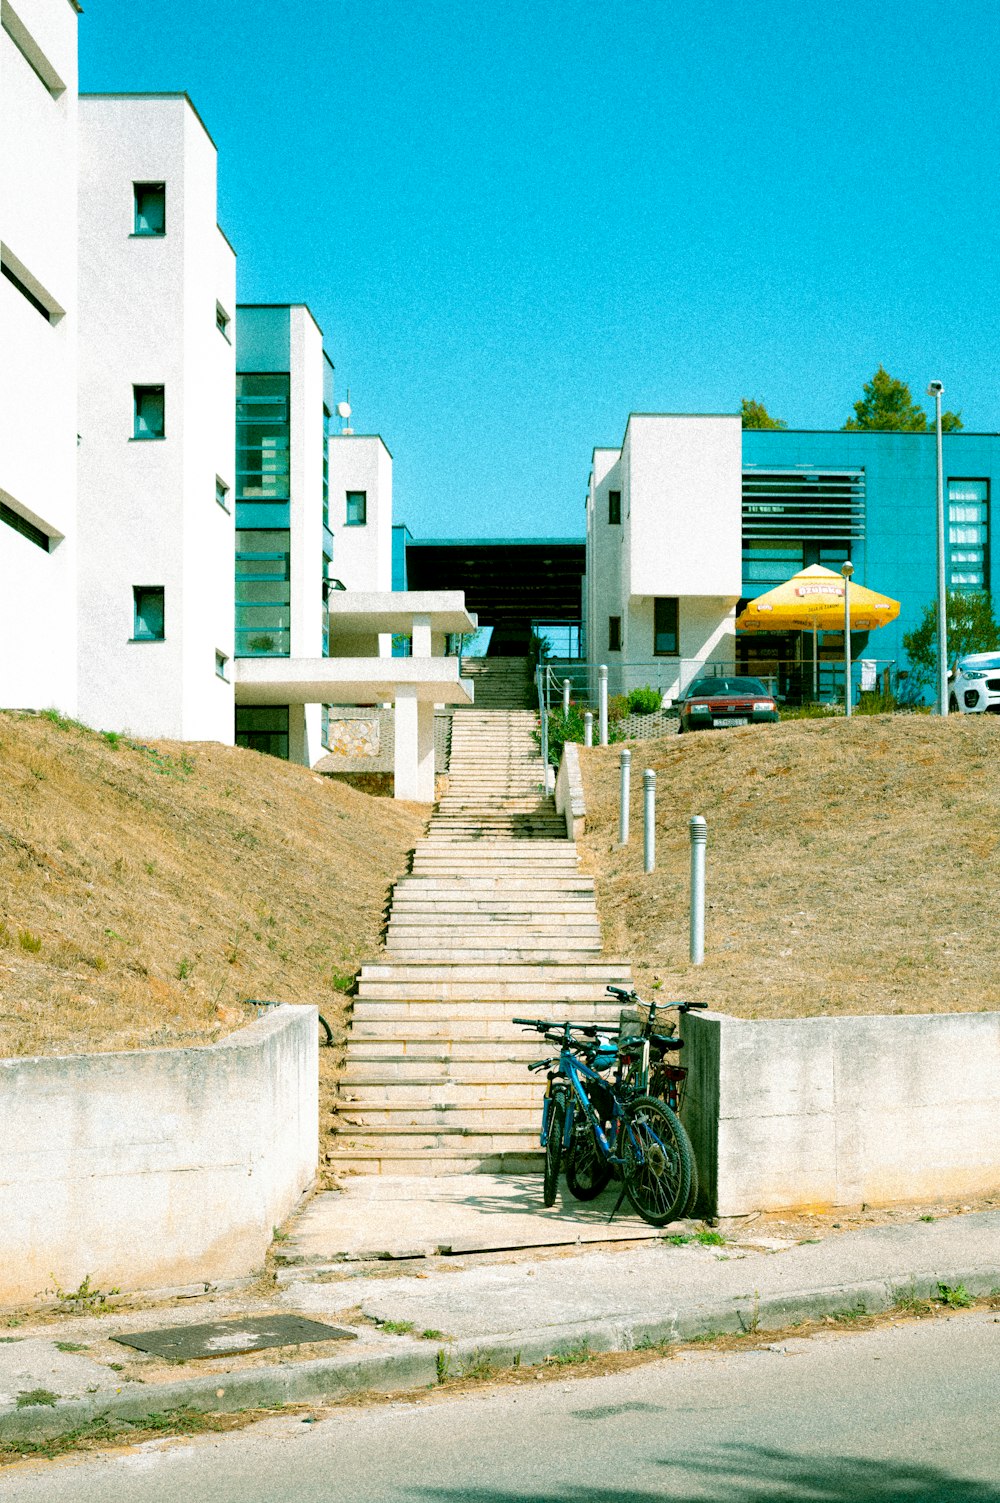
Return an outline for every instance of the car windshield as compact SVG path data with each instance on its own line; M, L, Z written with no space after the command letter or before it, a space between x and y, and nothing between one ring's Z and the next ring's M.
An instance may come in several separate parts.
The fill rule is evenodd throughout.
M959 670L995 670L1000 669L1000 653L993 653L989 654L977 654L968 656L959 660Z
M742 677L711 677L700 679L694 682L687 691L685 698L729 696L751 696L769 697L768 692L758 679Z

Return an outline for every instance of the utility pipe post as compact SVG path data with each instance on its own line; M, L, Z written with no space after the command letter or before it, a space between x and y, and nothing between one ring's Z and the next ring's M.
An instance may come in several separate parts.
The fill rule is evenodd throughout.
M655 803L656 773L654 769L646 769L643 774L644 788L644 870L646 874L652 873L655 867Z
M570 707L571 681L565 677L562 683L562 705L564 721L568 719Z
M938 708L941 716L949 715L948 691L947 600L945 518L943 484L943 453L941 400L944 388L940 381L930 381L927 394L934 396L935 402L936 457L937 587Z
M593 746L593 713L589 710L584 713L584 746L589 748Z
M707 828L704 816L696 815L689 819L690 851L690 933L689 956L692 964L699 965L704 961L705 891Z
M626 748L622 748L620 752L620 792L619 847L627 846L629 839L630 795L630 772L631 752Z
M599 744L603 747L608 745L608 666L601 664L598 669L599 681Z
M851 648L850 585L850 580L855 568L850 561L845 561L840 571L844 581L844 655L845 677L845 715L850 718L852 712Z

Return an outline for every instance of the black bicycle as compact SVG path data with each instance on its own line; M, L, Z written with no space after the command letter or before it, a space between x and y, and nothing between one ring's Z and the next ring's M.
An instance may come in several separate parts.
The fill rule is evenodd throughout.
M547 1207L555 1202L560 1171L565 1163L568 1187L577 1198L590 1199L605 1187L615 1172L621 1175L623 1190L640 1216L651 1225L661 1226L681 1215L688 1205L693 1161L689 1140L676 1114L665 1103L626 1082L632 1058L627 1039L614 1044L615 1027L515 1017L514 1023L538 1032L559 1049L558 1057L534 1061L528 1069L547 1072L540 1139L546 1155L542 1197Z

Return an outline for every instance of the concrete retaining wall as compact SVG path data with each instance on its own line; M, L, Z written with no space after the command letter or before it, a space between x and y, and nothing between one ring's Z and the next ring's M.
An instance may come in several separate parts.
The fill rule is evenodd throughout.
M100 1288L142 1289L242 1275L260 1266L274 1231L315 1178L318 1152L318 1027L315 1007L281 1006L211 1047L0 1060L0 1301L7 1305L31 1299L54 1284L71 1291L87 1276Z
M564 746L555 785L555 800L557 811L565 817L568 840L575 840L583 835L585 828L585 796L579 760L579 749L576 744L567 742Z
M694 1143L708 1211L724 1217L766 1209L963 1197L1000 1190L1000 1013L849 1017L746 1021L708 1011L683 1017L684 1063L689 1070L685 1120Z

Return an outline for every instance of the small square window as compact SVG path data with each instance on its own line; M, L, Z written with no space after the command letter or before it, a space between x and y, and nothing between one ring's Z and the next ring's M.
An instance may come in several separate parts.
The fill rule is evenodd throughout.
M621 620L620 616L609 616L609 636L608 651L617 652L621 650Z
M228 341L229 337L229 330L230 318L221 305L217 303L216 308L216 325L218 330Z
M230 488L221 478L217 476L215 484L215 494L217 502L224 510L229 511L228 497Z
M134 234L138 236L163 236L165 232L165 183L134 183Z
M165 622L164 591L162 587L133 587L134 609L133 641L163 640L165 636Z
M610 525L621 525L621 492L617 490L608 491L608 520Z
M137 439L163 438L165 434L164 386L134 386L134 428L133 437Z
M222 680L227 681L227 673L228 657L220 651L216 650L215 655L215 667L216 675Z
M366 492L358 491L346 492L346 525L365 525L367 508L366 499Z

